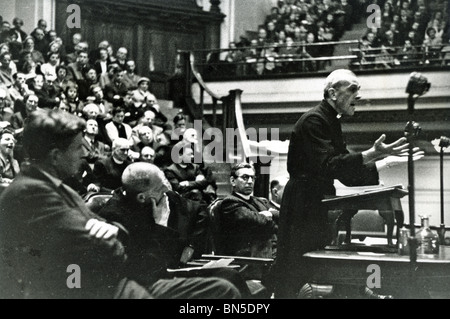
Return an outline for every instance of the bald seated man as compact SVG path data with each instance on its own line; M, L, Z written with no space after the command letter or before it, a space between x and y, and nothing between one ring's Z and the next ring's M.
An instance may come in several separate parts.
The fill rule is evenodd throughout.
M130 232L126 247L129 259L127 268L131 278L148 288L151 294L157 298L217 298L228 297L237 298L241 294L236 291L235 286L240 289L247 289L244 281L234 274L221 277L232 278L234 285L228 280L220 279L213 276L205 277L179 278L173 279L166 270L170 268L175 269L187 262L194 252L194 247L192 237L198 229L194 226L201 224L202 217L196 215L202 212L197 203L186 200L176 193L172 192L170 184L165 177L163 172L154 164L138 162L130 165L124 170L122 177L123 187L115 191L113 196L100 211L98 214L110 222L119 222Z

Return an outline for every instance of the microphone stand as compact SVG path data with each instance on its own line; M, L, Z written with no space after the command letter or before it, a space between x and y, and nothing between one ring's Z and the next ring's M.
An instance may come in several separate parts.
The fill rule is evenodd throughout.
M414 106L416 99L413 94L409 94L408 101L408 112L410 116L410 119L406 125L404 133L409 145L408 160L408 183L409 205L410 233L409 243L410 251L410 259L411 263L415 263L417 259L417 240L415 237L415 192L414 169L413 153L414 145L414 141L421 129L418 123L413 121Z
M419 124L413 121L414 105L418 95L415 99L413 94L409 94L408 101L408 110L410 117L410 119L406 125L405 130L405 136L409 144L408 161L408 183L409 205L410 235L408 239L410 263L410 286L414 295L417 285L415 274L417 261L417 251L418 241L415 235L415 192L414 171L413 150L414 148L413 143L421 128L420 128Z
M443 156L444 154L443 147L441 147L440 152L440 197L441 223L439 233L440 244L443 245L445 244L445 232L444 213L444 199L443 186L444 188L443 181Z
M444 177L443 173L444 155L444 148L448 147L450 143L450 139L446 137L442 136L440 139L439 145L440 149L440 205L441 221L440 228L438 233L439 237L439 241L441 245L445 245L445 235L446 229L445 231L444 212Z

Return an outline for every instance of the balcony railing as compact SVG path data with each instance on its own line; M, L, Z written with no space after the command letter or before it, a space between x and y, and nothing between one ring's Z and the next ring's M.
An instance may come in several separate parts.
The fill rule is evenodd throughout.
M218 80L258 78L269 78L299 76L306 76L311 74L326 73L338 67L342 67L356 70L405 69L450 68L450 46L413 46L408 51L404 51L404 47L393 47L365 48L362 42L358 40L323 42L315 43L304 43L294 42L291 46L283 45L276 45L254 46L229 49L199 50L191 52L195 55L196 67L202 75L205 80Z

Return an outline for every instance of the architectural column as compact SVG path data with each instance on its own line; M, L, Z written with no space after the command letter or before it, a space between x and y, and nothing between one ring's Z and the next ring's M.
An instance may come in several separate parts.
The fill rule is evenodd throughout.
M48 30L54 29L55 25L55 0L9 0L4 8L2 6L2 15L4 20L11 22L16 17L21 18L24 22L23 30L28 34L33 31L36 26L39 19L43 19L47 21L48 26Z

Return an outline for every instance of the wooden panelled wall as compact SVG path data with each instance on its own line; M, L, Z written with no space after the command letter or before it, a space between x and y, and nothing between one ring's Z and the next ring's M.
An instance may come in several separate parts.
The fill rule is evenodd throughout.
M114 51L123 46L129 49L129 58L136 61L138 73L144 76L149 76L154 82L153 91L160 99L167 99L169 93L166 85L158 86L158 84L166 84L168 78L175 73L177 65L177 50L189 50L218 48L220 44L220 26L225 16L216 8L207 13L198 7L195 0L183 0L182 2L173 0L148 0L144 1L136 0L117 1L107 0L56 0L56 30L65 43L71 43L71 38L74 33L79 32L89 44L91 49L96 48L99 42L107 39L113 47ZM76 4L80 6L81 12L81 28L69 29L66 24L67 19L70 15L67 11L68 4Z

